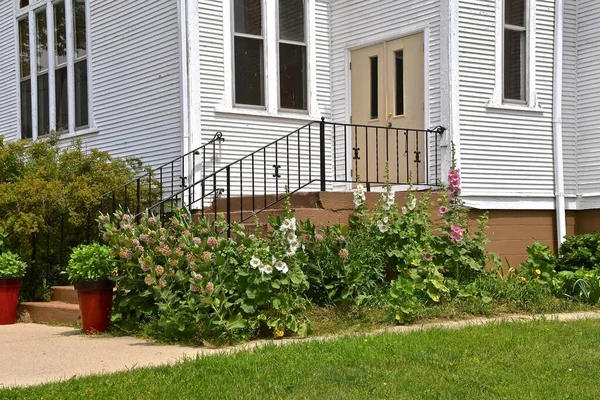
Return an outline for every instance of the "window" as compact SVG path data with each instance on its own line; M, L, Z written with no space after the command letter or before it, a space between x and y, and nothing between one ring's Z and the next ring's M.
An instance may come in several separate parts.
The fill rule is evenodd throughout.
M265 106L264 85L264 46L262 22L262 0L234 0L234 52L235 74L235 104Z
M395 115L398 116L404 115L404 65L403 50L395 52L396 77L395 96Z
M237 106L261 108L273 114L279 110L290 112L299 111L308 111L308 81L308 41L306 32L307 4L306 0L231 0L233 26L232 37L233 57L233 104ZM267 83L266 77L270 77Z
M376 119L380 116L378 114L379 108L379 95L378 62L378 57L376 56L370 58L370 115L370 119Z
M527 33L527 0L505 0L504 5L504 38L503 71L503 96L505 100L521 102L526 102L527 96Z
M279 0L279 71L280 83L279 90L280 108L298 110L307 110L307 49L305 37L305 21L304 0Z
M20 88L20 113L21 137L35 139L52 131L72 133L90 127L88 67L88 36L87 17L89 2L85 0L65 0L61 1L43 0L18 0L19 8L17 15L19 40Z

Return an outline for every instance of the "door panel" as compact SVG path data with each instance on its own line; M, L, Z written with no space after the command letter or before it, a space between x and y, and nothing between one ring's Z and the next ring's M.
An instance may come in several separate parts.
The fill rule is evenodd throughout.
M352 115L352 123L364 126L354 128L350 134L352 138L352 153L353 159L352 178L356 180L358 171L360 181L384 183L385 165L389 165L390 183L408 182L408 170L412 175L412 181L416 183L425 182L425 143L422 136L418 141L416 132L398 128L424 129L423 100L424 76L423 33L413 35L353 51L351 55ZM417 156L422 160L420 164L413 163Z

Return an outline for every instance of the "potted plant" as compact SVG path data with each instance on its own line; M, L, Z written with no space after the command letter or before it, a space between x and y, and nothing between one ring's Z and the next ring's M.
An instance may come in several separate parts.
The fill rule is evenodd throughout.
M72 253L66 270L69 280L73 283L78 295L78 300L82 318L83 332L87 334L103 332L108 329L112 307L113 295L113 289L116 281L110 279L114 269L114 261L107 246L94 243L75 248Z
M22 284L22 278L25 274L27 266L20 258L19 256L11 252L5 252L0 255L0 325L14 324L16 319L20 289Z

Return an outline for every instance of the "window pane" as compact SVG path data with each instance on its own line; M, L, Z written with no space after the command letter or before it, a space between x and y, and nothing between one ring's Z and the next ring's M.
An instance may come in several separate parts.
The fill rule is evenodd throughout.
M234 5L235 32L262 36L262 23L261 0L235 0Z
M42 75L38 75L37 82L37 88L38 126L38 135L40 136L49 133L49 86L48 73Z
M29 5L29 0L20 0L20 6L21 8L25 7Z
M87 70L87 60L75 63L74 73L75 71L75 118L76 128L88 126L88 93Z
M281 43L279 56L280 62L280 104L281 108L303 110L307 110L307 86L306 63L306 47Z
M68 130L68 100L67 77L67 67L62 67L64 68L57 69L55 75L55 84L56 106L56 115L57 131Z
M370 104L371 109L370 116L371 119L378 119L378 107L379 109L378 98L379 94L378 89L379 89L378 82L379 84L378 75L378 57L371 57L370 60L370 95L371 99Z
M399 51L395 53L396 59L396 77L395 100L395 115L404 115L404 68L403 51Z
M24 19L19 21L20 52L20 60L21 78L27 78L30 74L30 48L28 19Z
M74 33L75 37L75 58L78 59L87 55L87 48L86 25L86 11L85 0L75 0L73 5L73 9L75 29Z
M279 0L279 19L280 39L285 40L301 42L304 42L305 38L304 33L305 26L304 25L304 0Z
M235 37L235 103L240 104L257 105L264 106L263 48L263 41L258 39L252 39L240 37Z
M526 0L505 0L505 23L507 24L524 27L525 25L525 4Z
M67 63L67 51L66 28L66 19L64 3L63 2L55 4L54 9L55 35L55 43L56 65L61 65Z
M48 50L47 46L48 42L47 31L47 21L45 9L43 11L36 14L37 45L37 68L38 72L43 71L48 69Z
M525 100L525 32L505 30L504 57L504 99Z
M31 92L31 83L30 78L21 82L20 87L21 125L21 138L32 138L32 127Z

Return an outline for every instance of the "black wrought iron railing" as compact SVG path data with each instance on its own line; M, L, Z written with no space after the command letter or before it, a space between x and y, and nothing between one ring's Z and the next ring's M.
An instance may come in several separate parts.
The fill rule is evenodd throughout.
M427 130L333 123L322 120L312 122L185 186L179 190L149 206L149 210L163 210L164 205L174 201L184 207L197 210L200 215L224 213L228 223L237 222L242 223L295 193L304 190L326 191L340 186L349 188L358 181L362 182L369 191L373 186L388 183L395 185L415 184L429 186L438 185L438 138L445 129L441 127Z
M211 140L199 147L180 156L175 159L141 175L119 187L103 195L98 199L97 206L91 208L91 212L97 214L101 212L112 214L118 209L123 209L137 215L143 212L149 211L162 214L167 210L177 206L185 206L185 202L179 195L188 185L188 179L194 182L207 176L215 171L217 166L217 159L219 152L218 145L225 140L221 132L217 132ZM153 204L158 204L159 209L154 209ZM194 188L190 194L194 197Z

